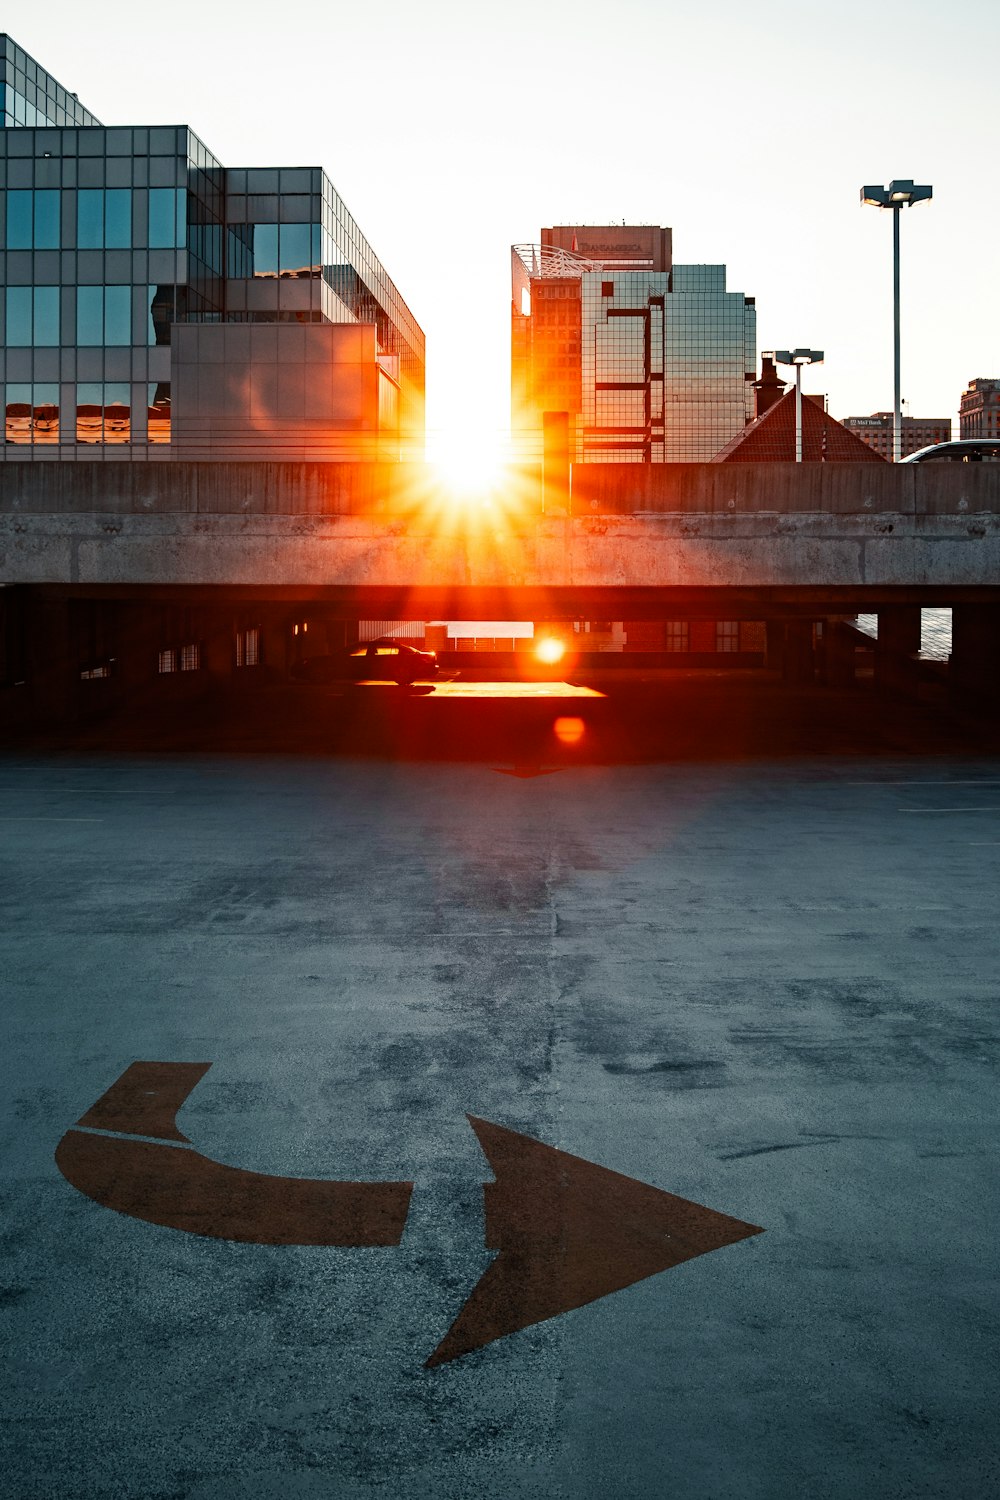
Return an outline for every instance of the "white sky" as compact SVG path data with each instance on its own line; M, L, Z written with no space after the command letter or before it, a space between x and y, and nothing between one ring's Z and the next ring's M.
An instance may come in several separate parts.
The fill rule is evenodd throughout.
M806 389L827 391L837 416L865 414L892 404L891 215L859 206L859 186L905 176L934 186L934 200L902 214L902 389L911 415L956 415L960 393L971 376L1000 376L1000 198L995 189L1000 6L992 0L776 0L772 3L623 0L512 0L493 8L460 0L378 0L366 6L302 0L291 6L174 0L166 7L106 7L104 26L76 0L54 0L46 6L10 10L3 23L12 36L106 124L188 123L226 165L323 165L428 335L428 428L498 434L507 426L509 400L509 244L537 239L541 224L651 221L672 226L677 261L727 263L730 288L757 298L759 349L803 345L826 349L826 364L806 379Z

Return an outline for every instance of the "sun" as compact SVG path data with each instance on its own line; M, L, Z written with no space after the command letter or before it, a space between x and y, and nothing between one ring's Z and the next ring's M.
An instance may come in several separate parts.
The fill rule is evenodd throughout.
M445 496L454 503L464 506L490 508L501 486L506 458L503 442L494 434L462 428L453 431L428 434L427 457Z

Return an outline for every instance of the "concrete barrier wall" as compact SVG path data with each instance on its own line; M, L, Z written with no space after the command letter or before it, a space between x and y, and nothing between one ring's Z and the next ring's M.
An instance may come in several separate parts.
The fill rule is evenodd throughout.
M410 520L430 515L437 524L453 525L456 509L430 466L415 464L108 462L11 462L0 465L0 514L85 515L396 516ZM907 516L1000 514L1000 464L768 464L584 465L574 467L571 505L574 516L782 514L838 516L892 513ZM495 505L512 518L537 516L541 509L541 470L531 466L508 469L496 488Z
M657 590L796 588L851 589L988 589L1000 594L1000 515L800 514L722 512L714 514L523 519L516 525L496 519L460 528L440 526L429 513L406 520L373 516L28 514L0 516L0 584L64 584L124 587L168 586L338 589L385 588L402 590L493 589L503 597L524 589Z

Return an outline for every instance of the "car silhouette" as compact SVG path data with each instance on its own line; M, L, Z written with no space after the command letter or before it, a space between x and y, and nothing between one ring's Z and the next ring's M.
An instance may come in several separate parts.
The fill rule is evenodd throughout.
M373 641L360 643L341 652L307 658L291 669L290 676L293 682L309 685L321 685L344 681L373 680L390 680L402 685L436 676L439 670L436 653L417 649L387 636Z
M946 461L953 462L1000 462L1000 439L977 439L960 439L927 446L901 459L901 463L916 463Z

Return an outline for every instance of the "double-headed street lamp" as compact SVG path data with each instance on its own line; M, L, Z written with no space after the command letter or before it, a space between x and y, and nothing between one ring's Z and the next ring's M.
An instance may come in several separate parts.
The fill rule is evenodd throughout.
M794 366L796 381L795 410L795 461L800 464L803 459L803 433L802 410L801 371L803 365L824 362L824 351L813 350L804 348L797 348L793 350L775 350L774 357L777 362Z
M861 188L861 203L893 210L893 284L894 306L894 405L893 428L893 462L899 462L902 456L900 353L900 232L899 227L900 211L903 206L932 198L934 189L928 185L916 185L911 179L893 180L888 186L868 185Z

